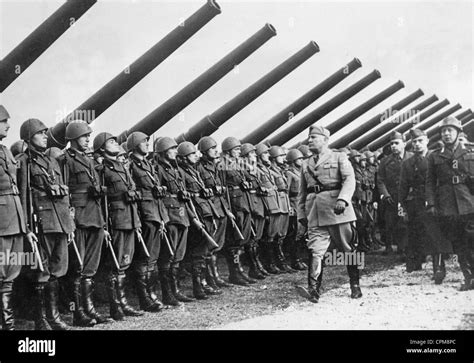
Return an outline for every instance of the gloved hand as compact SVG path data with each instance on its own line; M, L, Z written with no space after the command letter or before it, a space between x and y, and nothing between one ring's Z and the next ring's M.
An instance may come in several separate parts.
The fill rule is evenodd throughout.
M334 212L336 215L340 215L340 214L344 213L344 211L346 207L346 202L342 200L338 199L340 200L337 200L334 210Z

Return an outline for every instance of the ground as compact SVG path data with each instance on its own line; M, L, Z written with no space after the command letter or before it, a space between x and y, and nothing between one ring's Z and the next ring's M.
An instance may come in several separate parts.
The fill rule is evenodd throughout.
M474 329L474 291L460 292L458 290L462 277L456 262L451 259L447 263L447 276L442 285L435 285L431 278L431 262L423 263L423 270L406 274L404 266L397 255L384 256L379 251L366 256L366 265L361 278L361 286L364 296L356 300L350 299L350 292L347 275L343 266L326 267L325 271L322 296L318 304L312 304L296 294L295 284L306 284L306 272L273 276L248 287L235 286L225 289L224 295L214 296L205 302L197 301L179 307L167 309L159 313L146 313L144 316L97 326L91 329L111 330L202 329L377 329L385 330L410 329ZM20 320L18 326L24 329L34 328L32 321ZM188 278L183 289L185 293L191 294ZM99 310L106 314L108 310L106 304L101 304ZM137 302L132 298L132 304Z

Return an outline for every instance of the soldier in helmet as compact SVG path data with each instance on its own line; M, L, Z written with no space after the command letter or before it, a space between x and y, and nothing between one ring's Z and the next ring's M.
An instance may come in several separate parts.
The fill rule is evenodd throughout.
M138 190L142 197L138 204L140 217L141 217L143 237L151 257L147 257L142 247L136 251L132 266L136 280L136 289L141 309L152 312L157 312L162 310L163 304L158 298L153 288L154 284L158 279L157 261L161 248L168 248L165 242L166 225L169 221L168 213L162 200L166 194L166 188L160 185L159 179L154 168L147 159L149 144L149 136L141 132L133 132L128 136L126 146L130 153L130 172Z
M0 254L5 255L9 250L12 254L23 252L23 235L27 232L24 213L20 200L19 191L17 181L17 173L18 163L15 159L10 151L2 144L0 144L0 250ZM14 330L15 328L12 301L12 290L14 280L19 276L22 264L14 263L6 259L0 266L0 309L2 325L3 330ZM4 106L0 105L0 142L7 137L10 126L8 120L10 116ZM29 238L33 238L30 233Z
M225 248L226 232L227 224L230 223L229 219L235 220L235 216L231 212L227 197L227 191L222 180L222 173L219 172L219 153L217 149L217 143L211 136L206 136L200 139L197 146L202 155L196 167L200 174L206 188L213 189L213 196L210 198L215 214L214 220L216 224L216 232L213 237L219 247L209 251L209 253L206 257L206 271L205 276L207 282L213 289L231 286L221 278L218 270L217 259L217 253Z
M104 323L109 320L97 312L93 300L93 281L98 269L101 256L102 244L107 233L104 229L105 223L101 206L101 199L104 193L99 175L92 160L86 156L92 130L86 122L79 120L73 120L66 126L65 139L70 142L70 146L58 160L64 173L64 179L69 188L71 199L71 205L74 209L74 220L76 228L75 235L75 241L83 266L81 266L71 243L69 249L69 270L67 276L67 286L73 314L73 325L80 326L91 326L97 323Z
M355 181L354 172L345 154L333 151L327 147L330 133L327 129L317 125L312 125L309 130L309 145L315 156L304 162L302 168L300 188L298 199L298 218L301 224L308 226L310 261L308 272L308 289L299 286L298 292L315 304L319 301L322 276L323 258L330 245L331 240L342 252L349 253L355 251L357 241L354 223L356 217L352 208L351 199L355 189ZM349 275L352 298L361 298L362 294L359 284L359 272L358 267L354 262L347 265L347 270Z
M266 219L262 238L260 244L265 255L264 273L267 272L271 274L279 274L283 272L277 265L277 249L276 245L279 229L280 209L275 178L270 169L271 164L269 151L269 147L263 143L256 145L257 164L260 176L261 192L264 202Z
M198 151L193 143L185 141L178 145L178 160L179 170L183 178L185 188L190 195L190 201L188 202L196 212L206 231L210 234L220 233L225 235L225 231L222 227L219 231L215 220L226 216L215 209L211 199L214 195L213 189L206 187L196 166L199 159ZM206 267L206 259L210 254L211 247L201 231L196 226L191 225L189 230L188 239L188 254L191 258L192 270L193 294L196 299L201 300L208 299L207 295L217 295L223 293L218 287L214 288L208 282L205 275ZM218 239L223 238L218 235Z
M283 148L279 146L271 146L269 151L271 164L269 168L274 177L277 189L278 201L280 210L280 214L278 224L279 228L276 246L277 265L280 270L287 273L294 273L296 271L290 267L286 260L283 244L285 240L288 231L290 215L290 203L288 195L288 184L285 172L285 165L286 155Z
M22 140L18 140L11 145L10 150L13 156L16 158L18 154L24 153L24 152L27 148L27 143L26 143Z
M407 244L408 233L407 226L403 218L404 211L399 208L399 201L398 197L399 181L402 162L413 155L411 152L405 151L405 139L401 133L394 131L390 136L391 154L382 160L378 170L377 181L377 185L383 205L384 220L385 228L385 239L386 252L391 252L393 243L398 244L397 252L402 255Z
M187 247L188 232L191 221L198 225L202 224L187 204L190 198L190 194L186 190L183 176L178 168L177 159L177 144L174 139L167 137L161 137L155 143L155 151L157 155L156 168L160 184L168 189L163 201L168 212L169 222L167 227L169 239L173 253L166 249L161 250L158 260L159 276L161 284L162 294L162 300L165 305L179 306L181 302L192 302L194 299L183 294L178 287L178 279L179 267L185 255Z
M301 175L301 168L304 156L298 149L292 149L287 152L286 159L289 167L286 171L287 180L288 182L290 205L290 218L287 236L288 245L292 246L290 250L292 266L295 270L305 270L308 266L302 261L303 249L306 243L305 240L306 228L298 222L296 213L297 207L297 200Z
M225 254L229 268L229 282L239 285L246 285L257 282L244 273L241 263L240 256L244 249L251 239L252 219L250 201L248 193L252 188L252 184L245 175L244 170L245 165L242 165L241 152L241 144L239 140L234 137L226 137L221 144L222 153L221 166L224 182L229 191L229 195L232 211L236 218L236 223L244 239L242 240L235 230L232 230L228 239Z
M369 150L365 152L367 159L366 173L367 175L367 185L368 189L367 194L368 199L367 208L369 215L368 228L368 232L370 244L372 248L376 248L379 244L379 242L376 236L376 222L378 218L377 213L377 204L378 192L376 186L376 175L378 167L376 156L377 155Z
M473 239L474 221L474 150L467 148L459 143L458 137L462 129L461 122L453 116L449 116L441 121L439 129L444 146L442 149L433 151L428 157L428 166L425 195L428 213L433 216L438 216L444 236L452 243L454 251L457 255L459 264L464 277L464 282L461 286L461 291L474 289L474 262L469 247L469 241Z
M264 231L265 221L265 208L264 193L262 193L262 182L260 178L261 176L258 169L256 150L255 146L249 143L246 143L241 146L241 155L245 162L245 166L243 170L245 177L252 184L248 194L252 218L253 228L251 231L250 242L245 246L249 259L249 277L258 280L262 280L269 274L264 268L259 258L258 242L262 239Z
M141 233L141 223L138 213L138 203L140 196L135 184L127 168L117 160L117 156L120 152L120 147L114 136L106 132L102 132L95 137L93 143L94 151L103 155L103 165L99 168L102 184L106 187L107 199L107 205L103 206L108 210L113 251L118 263L118 267L109 259L109 271L107 279L107 289L109 300L111 317L115 320L123 320L125 316L140 316L144 313L135 309L129 305L125 292L125 272L130 266L135 253L135 242L137 235Z
M62 155L64 154L63 150L62 150L57 147L50 147L45 151L45 155L46 155L51 158L58 160L59 160Z
M58 308L59 279L66 274L68 267L68 240L74 238L74 224L70 212L70 206L69 191L63 180L61 169L57 161L45 155L48 137L46 133L47 128L39 119L28 119L21 125L20 136L28 145L26 152L19 157L20 167L19 174L19 182L21 198L24 211L29 215L33 212L37 217L39 224L38 235L33 234L33 221L29 221L27 239L34 240L40 240L41 252L44 271L37 271L34 276L35 286L34 302L35 306L35 329L42 330L66 330L70 327L61 319Z
M303 160L307 160L309 158L313 155L308 145L301 145L296 149L299 150L303 155Z

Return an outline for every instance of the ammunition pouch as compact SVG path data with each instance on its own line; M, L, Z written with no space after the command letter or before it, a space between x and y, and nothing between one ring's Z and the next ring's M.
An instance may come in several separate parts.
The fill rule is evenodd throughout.
M215 185L213 189L214 191L214 195L218 196L222 196L226 191L226 187L218 185Z
M94 199L99 199L103 198L106 194L107 192L107 188L106 186L96 185L92 185L88 187L88 195Z
M262 187L258 187L256 193L259 196L269 196L270 193L268 188Z
M191 196L189 192L181 190L179 190L177 195L179 200L183 202L187 202L191 200Z
M207 199L208 199L214 196L213 190L210 188L202 188L199 193L200 197Z
M124 200L127 204L131 204L142 200L142 196L140 192L136 190L128 190L123 194Z
M252 189L252 185L251 183L246 181L242 181L240 184L240 186L241 190L246 191L248 191Z
M165 197L167 192L167 187L163 186L154 185L152 188L152 194L155 199L157 199Z
M69 189L67 185L48 184L45 189L48 196L52 198L53 199L61 199L69 195Z

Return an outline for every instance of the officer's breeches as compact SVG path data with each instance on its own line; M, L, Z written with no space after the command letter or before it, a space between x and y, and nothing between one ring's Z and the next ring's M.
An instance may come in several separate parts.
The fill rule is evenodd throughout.
M20 256L19 252L23 252L23 236L19 234L18 235L6 236L0 236L0 252L2 255L2 260L0 264L0 289L3 282L12 282L19 274L21 270L22 264L22 260ZM25 262L29 262L26 259Z
M278 224L278 237L280 238L284 238L288 232L289 224L289 220L290 218L288 213L282 213L279 215Z
M158 264L161 269L168 269L171 263L178 263L182 261L186 252L188 235L188 227L178 224L168 224L167 227L169 241L174 254L172 257L167 246L162 246L160 254L158 258ZM191 236L194 238L197 236Z
M39 245L40 253L41 253L44 272L42 272L38 269L37 282L47 282L52 277L59 278L65 275L68 269L68 252L67 235L63 233L45 233Z
M311 254L316 257L322 260L331 242L333 241L337 249L342 252L351 252L355 251L356 246L354 242L356 239L356 230L351 222L321 227L310 227L308 230L308 236L309 240L307 246Z
M120 268L118 272L123 272L128 269L131 263L134 256L135 250L135 234L134 230L112 230L112 243L115 254ZM113 270L117 270L115 266L111 260L109 260Z
M245 245L250 241L251 235L251 226L252 220L251 213L239 211L234 214L236 218L236 222L245 240L240 240L236 232L229 226L227 228L229 235L229 240L226 244L228 248L232 248L241 247Z
M267 241L268 242L273 242L278 235L279 227L278 222L279 224L279 219L280 215L278 214L273 214L268 216L268 219L266 219L264 229L263 236L263 240Z
M161 241L160 232L160 225L158 222L150 221L142 221L142 236L145 242L145 244L149 253L150 257L147 257L143 248L141 244L137 243L136 248L134 259L134 264L146 264L149 270L153 270L155 264L162 248L161 244L166 242ZM164 245L163 248L167 248Z
M78 259L72 244L69 244L69 270L78 273L85 277L93 277L97 271L101 257L102 246L104 242L104 230L101 228L80 228L75 230L75 241L80 255L83 262L83 268L81 272Z

